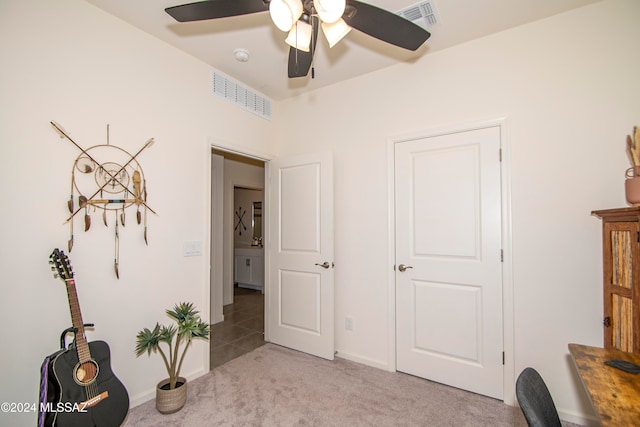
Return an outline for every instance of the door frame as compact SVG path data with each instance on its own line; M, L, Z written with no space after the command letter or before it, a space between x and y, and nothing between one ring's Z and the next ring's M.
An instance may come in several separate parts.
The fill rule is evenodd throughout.
M513 289L511 214L510 161L508 117L499 117L484 120L421 130L412 133L393 135L388 138L388 241L388 258L389 262L388 277L388 366L390 371L397 371L397 352L396 334L395 255L396 251L395 230L395 144L420 139L499 126L501 153L495 155L501 155L501 212L502 216L501 233L503 256L502 270L503 340L504 361L503 370L503 402L512 406L515 405L515 385Z
M218 308L212 308L213 301L211 299L214 292L211 272L216 269L222 271L224 264L222 253L224 249L222 235L220 241L221 249L213 251L214 239L211 238L213 232L220 229L223 225L223 218L214 218L214 213L212 204L213 176L213 167L211 159L211 150L214 149L262 161L264 162L265 174L263 216L263 225L265 220L266 210L268 206L267 194L269 185L266 179L268 175L270 162L275 156L264 152L260 152L246 147L240 147L229 142L215 137L208 137L205 146L208 166L206 176L206 189L207 199L205 207L208 216L207 219L208 228L206 232L207 237L206 242L209 246L210 257L208 261L207 276L207 280L208 286L205 287L205 301L209 302L210 306L205 310L217 312ZM267 275L268 271L268 259L267 252L265 249L265 280L264 285L265 301L268 295L269 283ZM269 244L268 227L263 227L263 233L264 239L267 245ZM210 351L208 345L206 351L207 368L208 368ZM269 316L266 303L265 304L265 318ZM265 341L268 341L268 332L265 326ZM223 302L221 298L219 310L221 314ZM222 224L214 225L214 220L218 221ZM222 290L215 294L222 295ZM219 185L224 190L223 185ZM224 286L221 282L220 286Z

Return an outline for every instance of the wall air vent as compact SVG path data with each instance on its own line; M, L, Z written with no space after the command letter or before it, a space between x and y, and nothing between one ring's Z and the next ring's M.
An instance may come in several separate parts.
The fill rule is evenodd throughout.
M405 8L397 12L397 14L426 29L428 29L438 24L440 21L434 1L430 0L421 2Z
M214 95L221 97L245 109L266 119L271 120L271 100L247 88L214 70L212 74L212 90Z

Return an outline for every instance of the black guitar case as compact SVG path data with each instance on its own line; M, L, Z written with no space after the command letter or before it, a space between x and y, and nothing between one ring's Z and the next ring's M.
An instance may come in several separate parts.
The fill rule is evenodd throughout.
M54 414L46 411L48 403L50 406L55 400L58 393L55 378L52 373L52 362L56 357L67 350L61 349L45 358L41 366L40 387L40 392L38 404L38 427L53 426Z

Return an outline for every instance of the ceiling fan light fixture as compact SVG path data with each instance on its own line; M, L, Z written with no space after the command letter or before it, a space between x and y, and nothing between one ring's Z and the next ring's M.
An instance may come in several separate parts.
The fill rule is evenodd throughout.
M301 0L271 0L269 4L269 9L272 20L274 23L280 30L285 32L290 31L302 14L303 8Z
M285 41L292 47L298 50L306 52L310 51L311 38L312 34L312 26L309 24L301 20L299 20L296 24L290 31Z
M326 39L327 39L330 49L336 44L343 38L351 31L351 27L347 25L343 19L339 19L337 22L331 23L322 22L321 26Z
M341 18L344 13L346 4L346 0L313 0L314 7L321 21L331 24L337 21Z

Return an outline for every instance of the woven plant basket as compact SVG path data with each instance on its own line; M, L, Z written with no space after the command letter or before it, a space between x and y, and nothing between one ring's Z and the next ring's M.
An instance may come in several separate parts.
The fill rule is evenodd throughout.
M161 388L167 385L171 382L168 378L158 383L156 390L156 407L159 412L163 414L169 414L177 412L185 405L187 396L187 380L182 377L178 377L177 384L182 383L182 385L170 390L165 390Z
M625 192L626 198L629 204L633 206L640 206L640 166L634 166L633 168L629 168L626 172L625 188Z

